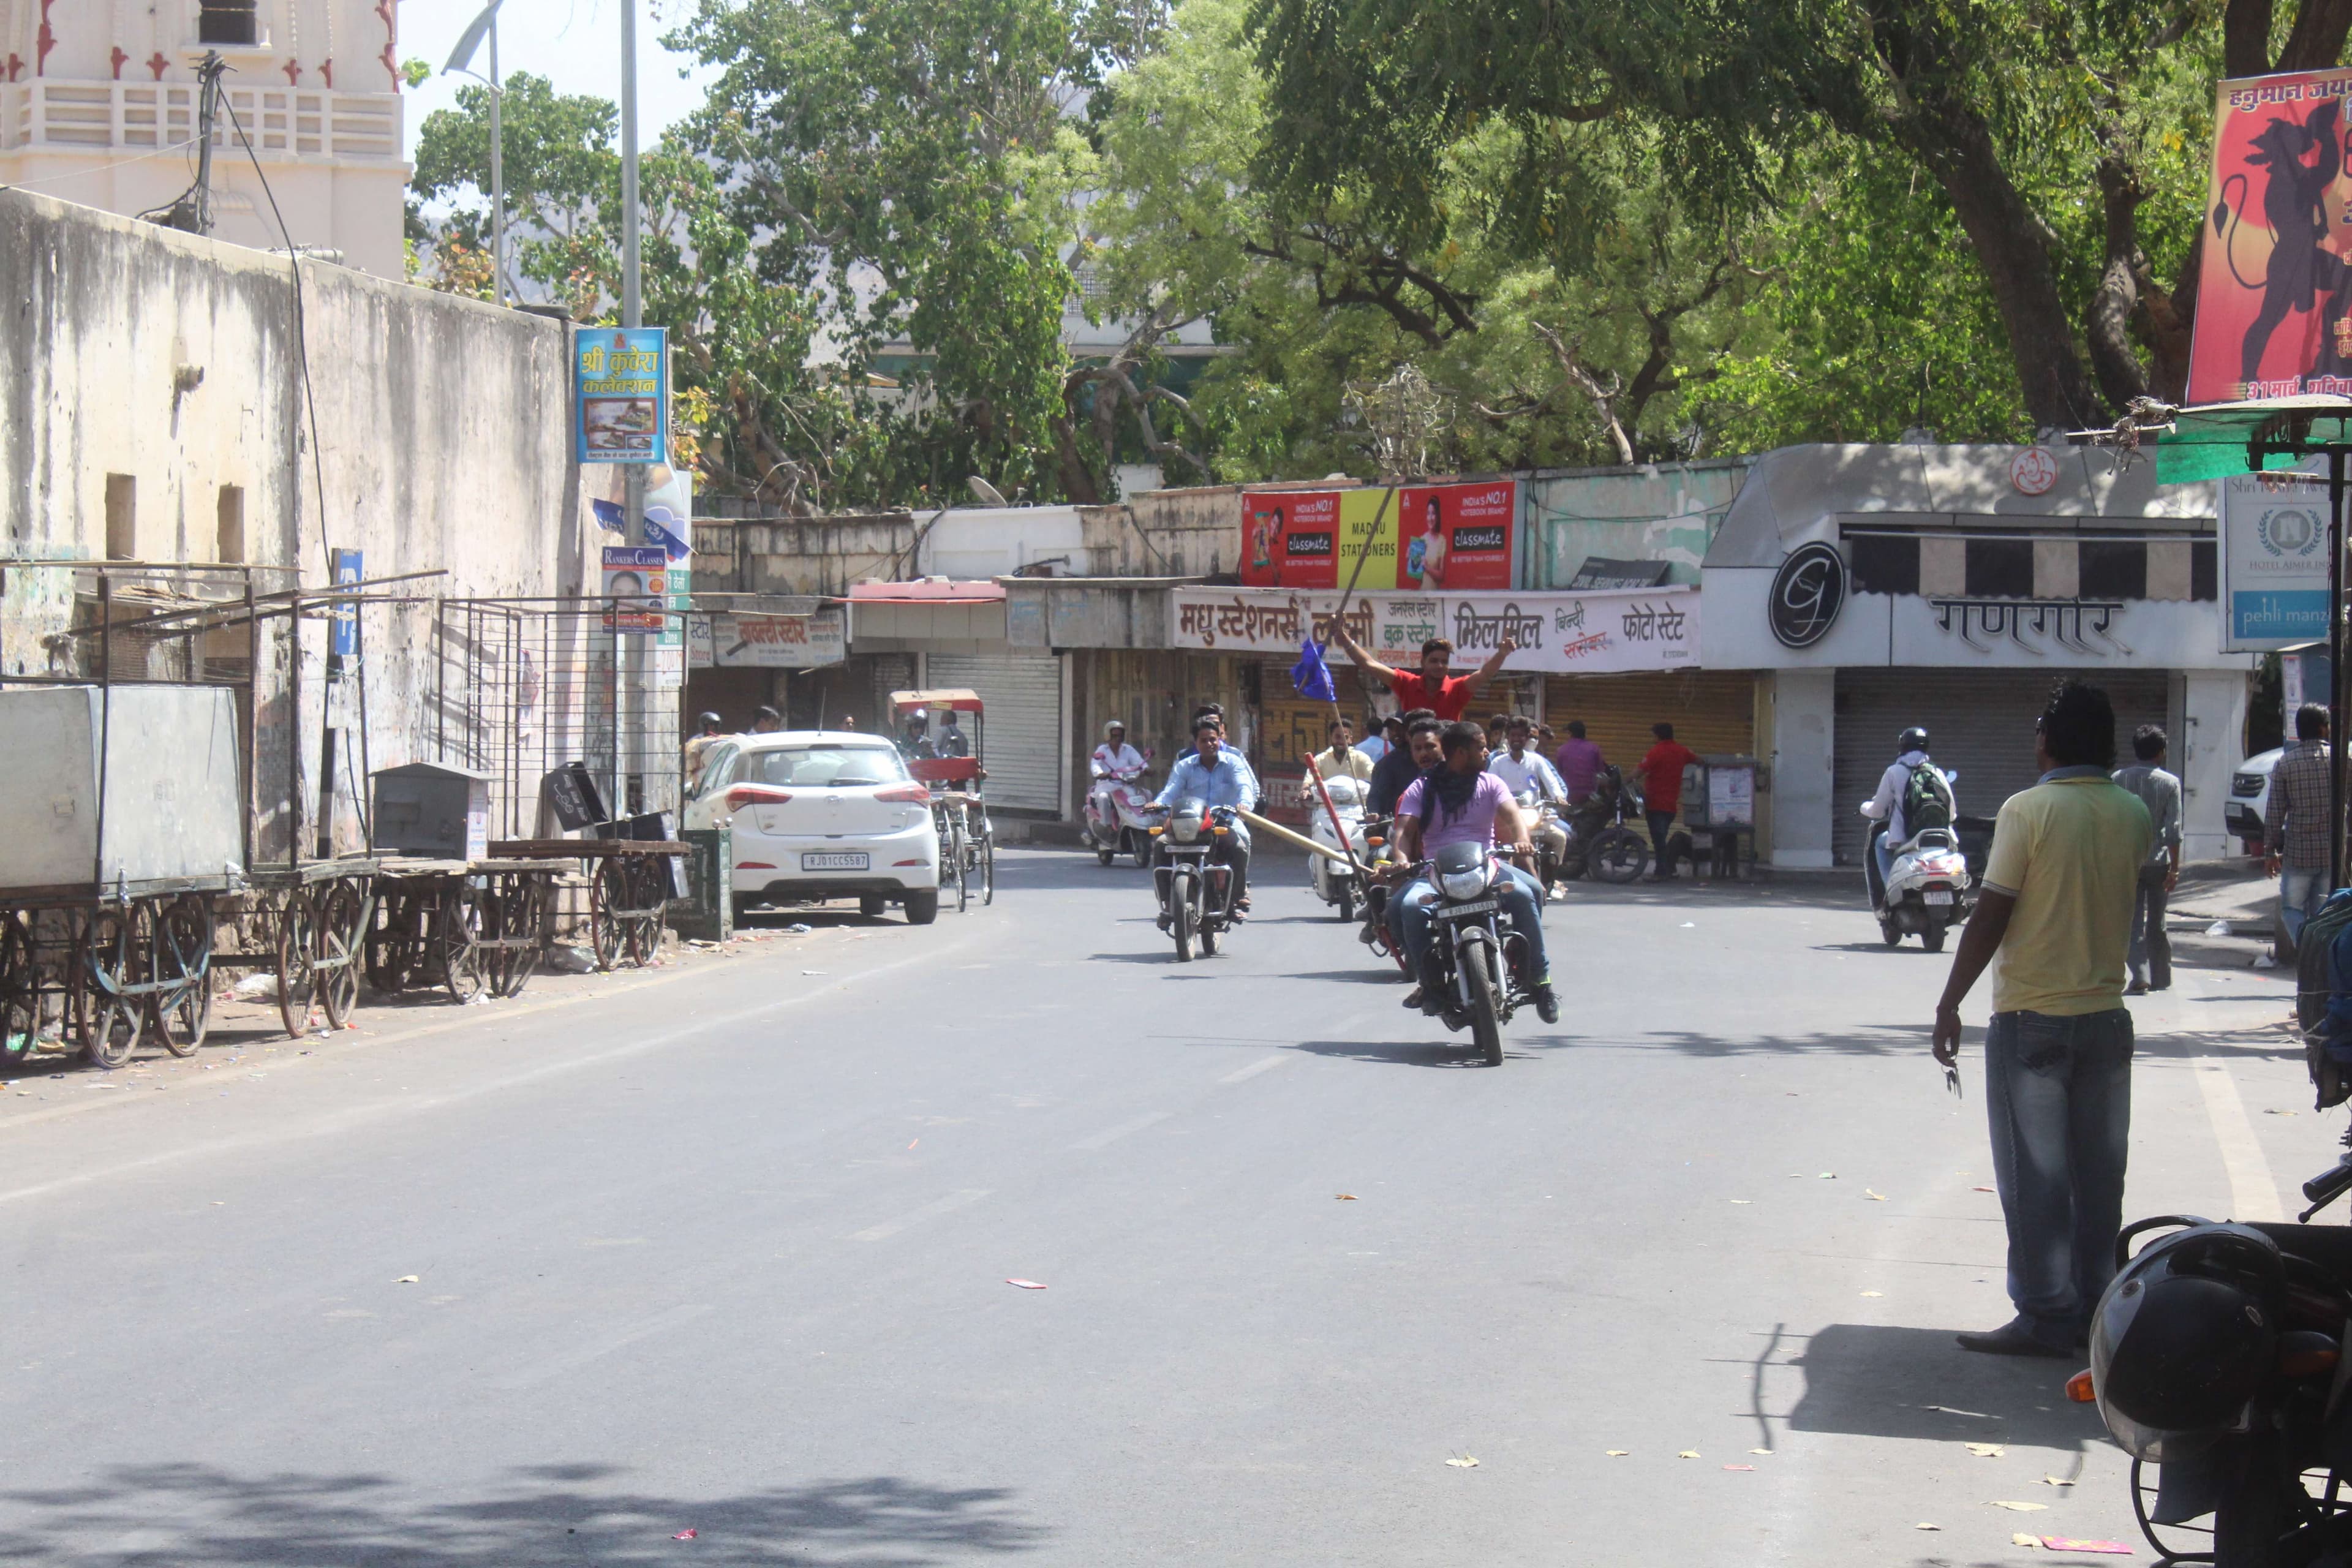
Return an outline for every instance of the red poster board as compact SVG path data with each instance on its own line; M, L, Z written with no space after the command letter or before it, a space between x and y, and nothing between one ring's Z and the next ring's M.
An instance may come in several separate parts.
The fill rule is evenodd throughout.
M2187 400L2195 405L2317 393L2352 393L2352 227L2347 227L2347 204L2352 204L2352 172L2347 172L2346 94L2352 91L2352 69L2330 69L2225 81L2221 85Z
M1343 588L1355 574L1358 555L1368 555L1357 586L1367 592L1430 592L1512 588L1518 503L1516 479L1402 486L1391 501L1385 487L1366 486L1339 490L1244 490L1241 581L1245 585L1315 589Z

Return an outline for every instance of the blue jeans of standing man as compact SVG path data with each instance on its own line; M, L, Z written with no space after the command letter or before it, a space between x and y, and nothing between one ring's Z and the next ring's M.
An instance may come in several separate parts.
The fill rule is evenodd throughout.
M2325 897L2326 868L2302 868L2289 862L2283 862L2281 875L2282 912L2290 944L2298 942L2304 924L2315 911Z
M2122 1008L2069 1017L2021 1011L1993 1014L1986 1041L1986 1085L1994 1169L2008 1232L2007 1289L2021 1316L2053 1344L2081 1343L2092 1311L2114 1272L2113 1247L2120 1226L2130 1110L2130 1065L2134 1043L2130 1014Z
M1548 959L1540 917L1541 895L1533 878L1515 866L1504 866L1505 877L1498 889L1499 911L1528 943L1530 983L1538 985L1549 984ZM1439 890L1432 881L1419 880L1404 892L1398 902L1397 920L1420 975L1420 961L1428 952L1434 921L1431 912L1440 899Z

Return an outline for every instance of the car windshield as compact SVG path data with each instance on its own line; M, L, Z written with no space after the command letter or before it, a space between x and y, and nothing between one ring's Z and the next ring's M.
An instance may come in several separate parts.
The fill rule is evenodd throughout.
M748 781L775 785L811 788L876 786L905 782L908 777L896 751L884 747L817 744L759 751L747 755L742 777Z

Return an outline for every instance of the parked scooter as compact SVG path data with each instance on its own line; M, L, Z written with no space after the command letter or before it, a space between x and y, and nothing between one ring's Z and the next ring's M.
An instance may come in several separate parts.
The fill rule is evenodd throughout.
M1885 944L1898 947L1907 934L1918 934L1927 952L1941 952L1948 931L1965 922L1975 905L1974 883L1954 832L1940 828L1924 828L1895 849L1885 885L1880 882L1876 849L1887 828L1883 822L1874 826L1864 857L1866 889Z
M1343 773L1323 782L1333 809L1325 811L1310 791L1309 814L1310 836L1315 842L1339 853L1352 854L1358 865L1363 865L1368 848L1363 812L1364 788L1356 779ZM1308 856L1310 885L1317 897L1328 905L1337 905L1340 921L1351 921L1365 900L1365 886L1360 873L1319 856ZM1344 847L1331 819L1335 812L1347 838Z
M1434 984L1445 1000L1441 1015L1449 1030L1471 1029L1475 1047L1489 1066L1500 1066L1504 1058L1501 1031L1518 1005L1531 1000L1526 942L1516 930L1506 930L1498 892L1507 873L1503 865L1484 844L1462 843L1438 848L1425 868L1439 895L1432 911Z
M1569 839L1563 847L1559 876L1570 879L1589 875L1596 879L1616 884L1632 883L1648 868L1651 851L1645 838L1624 825L1643 816L1641 795L1625 783L1621 770L1612 764L1600 770L1592 795L1570 806L1566 821Z
M1153 867L1155 889L1179 962L1191 962L1196 942L1202 956L1214 956L1222 936L1233 925L1233 871L1217 852L1232 831L1233 807L1211 808L1198 799L1178 801L1164 825L1149 829L1158 844L1160 862Z
M1149 862L1152 817L1150 798L1137 783L1145 768L1108 769L1099 761L1090 763L1092 782L1085 806L1084 833L1087 844L1096 851L1099 866L1108 867L1117 854L1128 853L1135 868L1143 868ZM1141 754L1146 766L1154 752L1147 749Z
M2092 1317L2088 1370L2068 1386L2077 1401L2095 1400L2110 1434L2133 1458L2131 1482L2143 1532L2163 1561L2207 1561L2221 1568L2271 1568L2341 1562L2352 1541L2352 1402L2344 1398L2346 1331L2352 1316L2352 1227L2263 1223L2220 1225L2189 1215L2159 1215L2126 1226L2116 1241L2117 1271ZM2303 1186L2312 1215L2352 1189L2352 1152ZM2210 1513L2210 1538L2167 1543L2158 1532ZM2134 1237L2174 1226L2180 1227L2130 1255ZM2141 1476L2147 1463L2160 1467L2151 1503Z

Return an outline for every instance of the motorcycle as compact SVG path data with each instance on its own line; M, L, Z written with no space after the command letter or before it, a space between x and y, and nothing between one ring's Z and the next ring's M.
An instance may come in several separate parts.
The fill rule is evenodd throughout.
M1612 764L1600 770L1592 795L1570 806L1565 823L1569 837L1561 852L1560 878L1568 880L1587 876L1614 885L1635 881L1648 867L1651 852L1646 837L1625 826L1629 820L1641 820L1643 806L1640 795L1626 784L1620 769Z
M1887 829L1883 822L1874 826L1864 858L1866 889L1885 944L1898 947L1906 934L1917 934L1929 953L1942 952L1948 931L1965 922L1975 905L1974 881L1955 834L1950 829L1925 828L1896 847L1884 885L1880 880L1876 848Z
M1117 854L1128 853L1135 868L1143 868L1150 861L1151 798L1136 783L1144 770L1140 767L1113 771L1097 762L1090 763L1092 783L1086 802L1083 831L1086 843L1096 851L1099 866L1108 867ZM1154 754L1149 749L1142 753L1146 765Z
M1470 1027L1475 1047L1489 1066L1500 1066L1504 1058L1501 1031L1518 1006L1531 1000L1526 940L1515 930L1506 931L1498 893L1507 873L1502 863L1483 844L1465 843L1440 847L1423 868L1439 895L1433 908L1432 964L1434 973L1423 977L1445 999L1441 1015L1450 1031Z
M1385 879L1382 874L1398 861L1393 838L1394 818L1367 818L1364 825L1364 849L1361 856L1367 877L1359 939L1377 953L1391 959L1403 977L1411 978L1410 961L1402 949L1391 942L1386 922L1389 902L1401 890Z
M2352 1541L2352 1403L2344 1399L2343 1342L2352 1313L2352 1227L2307 1226L2311 1215L2352 1188L2352 1152L2303 1186L2311 1205L2297 1224L2217 1224L2191 1215L2158 1215L2126 1226L2116 1240L2117 1270L2091 1320L2090 1368L2068 1384L2070 1398L2096 1404L2111 1436L2133 1457L2131 1482L2140 1530L2163 1561L2208 1561L2219 1568L2278 1568L2339 1562ZM2210 1541L2168 1544L2157 1532L2211 1514ZM2142 1474L2147 1463L2160 1468L2152 1504ZM2174 1227L2132 1256L2136 1237Z
M1356 779L1344 774L1324 781L1332 810L1322 811L1320 800L1310 797L1309 825L1312 840L1337 853L1352 854L1358 865L1365 864L1368 847L1363 809L1364 787ZM1316 896L1328 905L1337 905L1341 922L1352 921L1367 895L1361 873L1319 856L1309 856L1310 886ZM1347 836L1344 846L1338 833L1343 828ZM1339 818L1339 828L1333 827L1333 814Z
M1179 801L1164 824L1151 827L1149 833L1159 847L1159 862L1153 866L1155 889L1179 962L1191 962L1196 942L1202 956L1214 956L1222 936L1233 923L1233 870L1217 855L1223 841L1231 835L1232 807L1210 808L1198 800Z

